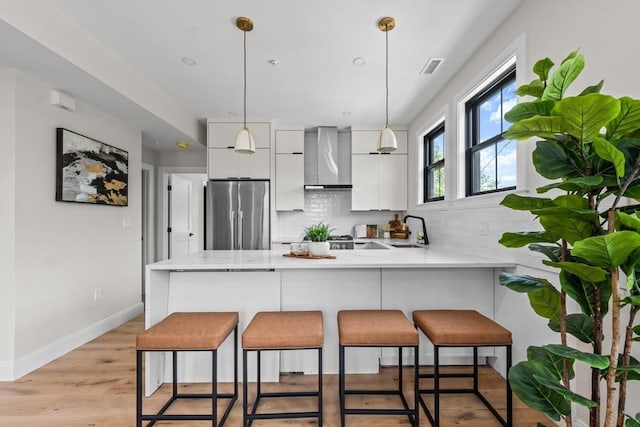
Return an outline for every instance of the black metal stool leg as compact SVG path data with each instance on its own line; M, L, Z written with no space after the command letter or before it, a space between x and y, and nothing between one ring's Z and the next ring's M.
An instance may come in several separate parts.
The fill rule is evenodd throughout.
M506 384L507 416L507 426L509 427L513 426L513 419L512 396L512 392L509 381L508 375L512 365L512 346L510 345L505 346L506 350L506 357L507 361L506 372Z
M174 398L177 396L177 351L173 351L172 354L172 394Z
M439 346L435 345L434 348L434 427L439 427L439 408L440 388L439 355Z
M136 423L137 427L141 427L142 425L142 369L142 365L143 351L137 349L136 354Z
M345 427L345 414L344 410L345 408L345 367L344 354L345 350L344 346L339 346L339 389L340 411L341 427Z
M212 354L212 426L217 427L217 400L218 396L217 389L217 351L213 349Z
M318 411L318 425L321 426L323 425L323 382L322 371L323 373L322 355L323 349L319 347L318 352Z
M419 427L420 408L419 403L420 396L419 387L419 346L414 347L414 398L415 418L415 422L414 427Z
M247 421L248 399L248 383L247 378L248 374L247 367L247 355L248 351L243 349L243 427L247 427Z

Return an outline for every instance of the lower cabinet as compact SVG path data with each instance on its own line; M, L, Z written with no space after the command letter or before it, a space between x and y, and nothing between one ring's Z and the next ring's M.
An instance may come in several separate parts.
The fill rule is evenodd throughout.
M338 374L338 341L337 312L346 309L380 309L380 269L305 269L303 270L282 270L282 310L322 310L324 318L324 351L323 355L324 373L331 374ZM350 373L377 373L379 366L380 348L349 348L345 355L346 371ZM317 353L313 350L298 351L281 353L281 372L294 372L317 373Z

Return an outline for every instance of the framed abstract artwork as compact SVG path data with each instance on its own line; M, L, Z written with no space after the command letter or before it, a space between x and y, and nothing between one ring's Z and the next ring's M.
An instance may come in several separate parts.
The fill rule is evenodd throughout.
M128 152L64 128L56 128L57 151L56 172L56 201L123 206L128 206Z

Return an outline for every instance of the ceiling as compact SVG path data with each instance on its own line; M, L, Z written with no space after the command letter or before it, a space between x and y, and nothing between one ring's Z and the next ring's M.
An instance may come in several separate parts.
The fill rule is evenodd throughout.
M268 121L301 126L362 126L383 127L385 118L385 35L376 26L382 16L394 16L398 25L389 35L389 122L392 127L407 126L480 45L510 14L522 0L130 0L51 0L51 4L109 52L124 61L201 124L207 119L242 122L243 99L242 72L242 32L235 27L235 17L246 16L254 21L254 30L247 34L247 121ZM110 88L108 84L0 21L0 62L38 75L77 97L129 121L143 131L143 145L153 149L174 149L177 138L204 143L202 134L177 129L134 103L126 92ZM444 62L434 75L419 75L429 57L445 57ZM366 58L365 65L353 65L355 57ZM185 65L184 56L196 60L196 65Z

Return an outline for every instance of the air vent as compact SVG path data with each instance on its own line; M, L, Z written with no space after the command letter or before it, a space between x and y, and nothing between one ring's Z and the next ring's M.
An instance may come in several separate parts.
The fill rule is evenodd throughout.
M439 58L431 57L423 67L420 72L419 74L422 75L429 75L433 74L440 65L444 62L445 58Z

